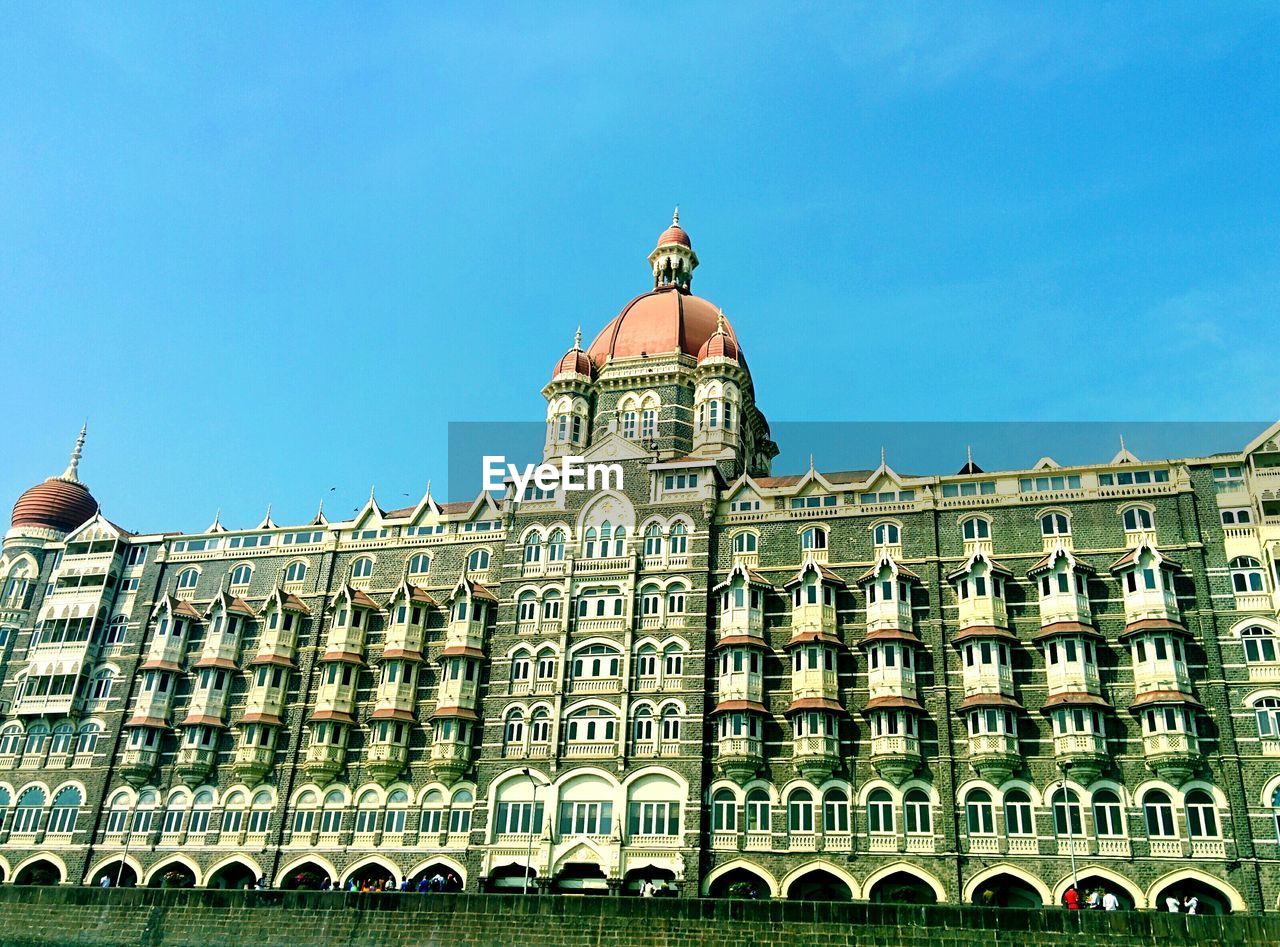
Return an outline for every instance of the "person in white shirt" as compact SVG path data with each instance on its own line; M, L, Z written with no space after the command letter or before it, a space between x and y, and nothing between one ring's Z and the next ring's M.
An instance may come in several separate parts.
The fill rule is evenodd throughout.
M1099 909L1101 906L1101 898L1099 890L1096 888L1089 893L1086 902L1088 909Z
M1114 892L1108 891L1103 898L1103 908L1107 911L1118 911L1120 904L1119 900Z
M1187 914L1192 915L1197 914L1198 906L1198 898L1194 896L1188 896L1184 901L1185 910Z
M1171 913L1180 913L1180 903L1175 896L1168 896L1166 899L1166 904L1167 910Z

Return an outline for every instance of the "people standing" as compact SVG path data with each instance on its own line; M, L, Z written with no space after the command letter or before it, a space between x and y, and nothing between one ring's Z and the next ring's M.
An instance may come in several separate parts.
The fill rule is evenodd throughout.
M1103 908L1107 911L1118 911L1120 904L1119 900L1114 892L1107 891L1103 898Z
M110 878L107 874L103 874L101 878L99 883L101 888L105 889L111 887L111 882Z
M1180 903L1176 896L1169 895L1166 899L1166 906L1169 913L1180 913Z
M1185 913L1192 915L1197 914L1198 908L1198 897L1189 894L1184 900L1183 904L1185 909Z
M1098 888L1094 888L1089 894L1086 901L1087 908L1093 910L1101 909L1102 905L1102 891Z
M1080 910L1080 900L1079 895L1075 887L1071 886L1066 891L1064 895L1064 902L1068 910Z

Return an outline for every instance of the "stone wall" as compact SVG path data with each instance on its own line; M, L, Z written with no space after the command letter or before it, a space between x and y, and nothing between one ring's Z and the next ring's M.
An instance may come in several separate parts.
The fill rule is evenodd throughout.
M480 947L586 945L665 945L803 947L807 945L901 945L1018 944L1028 947L1086 942L1101 945L1280 945L1280 918L1250 915L1192 917L1145 912L1028 911L955 906L919 906L834 903L716 901L687 899L537 898L491 895L384 895L238 891L7 887L0 890L0 942L9 947L44 945L220 945L232 943L302 947L414 944Z

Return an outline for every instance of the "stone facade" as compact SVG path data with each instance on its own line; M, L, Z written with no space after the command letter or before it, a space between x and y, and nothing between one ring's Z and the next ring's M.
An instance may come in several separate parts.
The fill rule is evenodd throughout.
M469 890L636 893L647 878L689 895L1055 904L1074 876L1141 908L1196 894L1207 910L1277 910L1280 893L1280 667L1276 548L1280 541L1280 424L1233 454L1145 462L1123 449L1106 463L1062 468L1047 457L1032 469L907 477L889 468L773 476L774 446L731 325L689 289L697 258L675 225L652 255L654 289L633 301L586 351L576 342L547 384L547 461L575 455L621 468L621 485L581 492L535 489L386 511L372 495L354 519L230 530L217 521L201 534L128 534L99 512L71 530L28 512L6 533L0 565L0 868L5 880L239 886L261 877L275 887L442 873ZM39 488L45 506L78 485L79 448L67 473Z

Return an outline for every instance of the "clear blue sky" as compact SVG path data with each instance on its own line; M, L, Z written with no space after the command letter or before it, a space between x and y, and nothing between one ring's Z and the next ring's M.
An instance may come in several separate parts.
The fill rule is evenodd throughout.
M61 467L82 419L91 424L82 474L113 519L133 529L202 529L219 506L230 526L251 526L273 500L278 521L306 519L322 495L343 515L376 485L385 507L418 498L428 478L445 479L446 421L541 419L540 388L580 322L589 337L650 281L644 258L677 201L702 262L693 288L725 308L743 339L768 416L783 420L1222 420L1280 415L1276 350L1280 273L1280 10L1273 4L900 4L806 7L791 4L555 5L85 4L6 4L0 7L0 361L7 403L0 483L2 502ZM950 444L940 469L959 467Z

